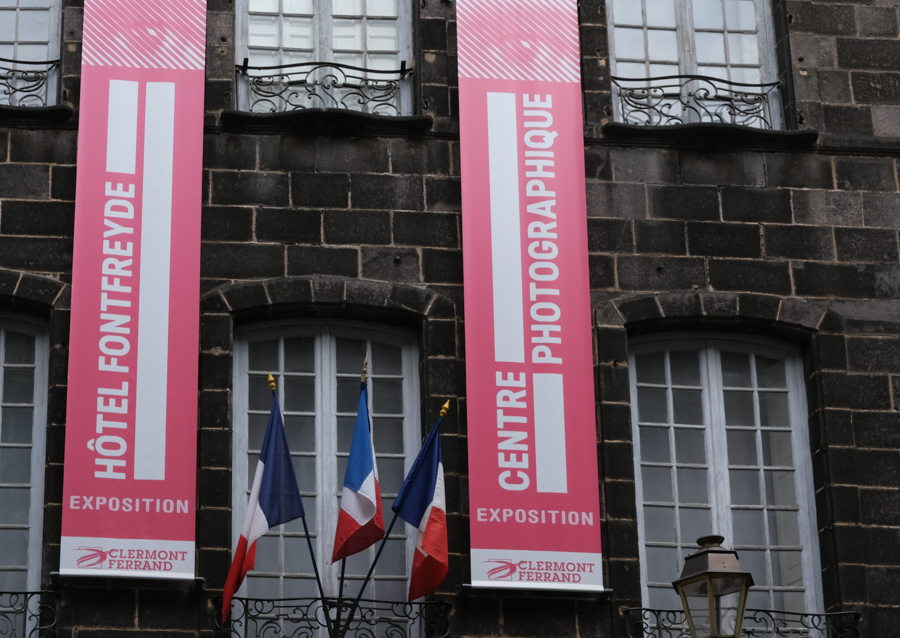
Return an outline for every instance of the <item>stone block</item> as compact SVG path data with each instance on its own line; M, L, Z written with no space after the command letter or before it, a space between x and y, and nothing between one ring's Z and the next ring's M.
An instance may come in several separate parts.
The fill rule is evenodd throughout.
M754 292L781 295L787 295L791 293L791 280L788 262L764 262L744 260L718 259L710 259L708 264L710 285L713 290Z
M799 68L805 68L830 69L835 67L834 38L830 37L792 31L790 38L792 61L792 65Z
M833 182L831 161L829 157L819 155L801 154L770 154L765 157L767 181L770 187L784 187L826 189L834 188Z
M7 235L15 235L72 237L74 232L75 207L73 202L32 201L5 201L2 205L2 217L0 217L0 233Z
M815 345L817 356L817 364L820 369L847 370L847 355L844 335L820 334L815 337Z
M634 246L631 222L627 220L598 218L588 218L588 252L603 252L634 253Z
M201 235L203 241L251 241L253 237L253 209L248 207L204 206L201 212Z
M661 183L678 183L680 176L679 152L663 149L623 148L611 150L611 155L614 171L615 181L620 182Z
M662 318L663 315L658 304L655 296L652 295L648 296L644 296L619 300L616 306L626 322L633 323ZM607 401L613 399L603 399Z
M461 181L457 178L443 178L425 177L425 209L437 211L461 211L462 204L461 197Z
M412 245L449 248L460 248L459 231L460 216L456 214L409 212L396 212L393 216L393 236L395 244L404 245Z
M624 290L689 290L694 286L706 288L706 276L703 258L680 258L641 256L619 256L617 260L619 285Z
M52 199L74 201L75 195L76 170L75 166L61 166L55 165L51 166L50 179L51 183L50 190L50 195Z
M821 372L822 386L822 407L858 410L890 410L890 389L888 377L883 375L857 374L850 374L835 372Z
M316 138L287 135L266 135L258 137L259 169L265 171L292 171L313 172L316 164Z
M261 242L294 243L301 243L318 244L322 242L322 213L318 211L259 208L256 213L255 226L256 239Z
M14 129L9 132L9 162L56 164L75 164L77 152L77 130L44 130Z
M607 181L613 180L612 150L604 147L590 146L585 146L585 173L587 179L595 179Z
M755 224L740 224L715 222L711 223L689 222L687 226L688 250L691 255L700 256L743 257L761 257L760 225Z
M350 277L357 277L359 272L359 250L355 248L337 248L313 246L288 246L287 251L287 275L336 275Z
M390 154L391 172L397 174L429 174L446 175L451 173L451 159L450 144L442 140L422 140L398 139L390 141Z
M825 104L823 108L823 115L826 132L850 134L869 136L873 135L873 125L871 108L866 106L832 105Z
M634 231L637 253L658 253L672 255L686 255L685 222L658 220L634 220Z
M312 300L312 288L309 279L284 278L266 281L266 287L271 304L293 304L306 303Z
M900 100L900 74L894 73L853 72L851 76L853 95L857 103L868 104L883 104L896 105Z
M589 285L592 290L615 288L616 277L615 264L615 260L612 256L593 254L589 254L588 258L589 274Z
M228 353L200 353L199 377L201 390L226 390L231 388L232 378L232 354ZM226 467L230 466L230 432L223 430L201 430L201 432L227 432L228 449L224 451L215 447L213 443L220 440L213 437L208 447L203 445L203 438L201 434L200 445L201 463L207 467L217 466ZM225 456L227 452L227 461Z
M900 359L900 337L847 337L847 352L850 371L869 372L895 372L898 368L897 363Z
M232 279L267 277L277 277L285 274L284 255L284 247L277 245L257 245L242 243L201 243L201 277Z
M794 262L793 267L793 272L796 294L801 296L851 298L873 298L876 294L876 275L870 270L857 266L838 264L825 264L810 262Z
M389 149L389 140L375 138L320 137L316 144L316 167L318 172L357 173L388 173L390 168Z
M383 211L373 211L351 210L347 211L333 210L326 210L323 215L324 243L329 244L368 244L385 245L391 243L391 217L389 212Z
M865 226L871 227L900 228L900 195L893 193L878 193L871 192L862 194L863 214Z
M43 272L71 272L72 260L72 240L67 238L43 238L0 236L0 268L28 270Z
M834 233L838 261L853 262L898 262L898 252L897 235L896 230L865 228L835 228Z
M588 180L586 184L587 200L587 216L604 217L611 217L631 219L645 219L647 215L647 199L645 186L638 184L620 184Z
M293 172L290 176L292 206L316 208L320 207L346 209L349 205L349 197L350 185L348 176L340 174L323 174Z
M835 172L837 188L845 190L883 191L897 191L897 186L894 170L894 162L888 158L839 157L835 159Z
M837 59L838 64L841 68L865 70L880 70L895 71L900 70L900 41L884 39L862 39L838 38L836 43Z
M681 152L681 175L683 184L734 186L764 186L766 181L763 156L756 153L721 153L699 152Z
M421 19L418 24L419 45L423 51L446 51L447 47L447 24L446 20L438 18L432 18L428 19Z
M850 73L843 71L839 71L817 70L819 92L819 96L822 102L843 104L850 103L854 100L850 88Z
M368 175L353 175L351 182L351 200L353 208L367 209L422 210L424 203L423 185L421 178L409 176L379 175L372 174Z
M361 273L363 278L376 280L415 283L421 282L420 273L419 254L415 249L388 247L361 247Z
M703 187L659 186L648 186L649 214L651 218L663 218L687 220L716 220L720 219L718 193L716 188Z
M857 10L857 23L858 35L869 37L881 37L896 38L898 34L897 6L876 6L858 5Z
M208 169L255 170L257 166L257 140L256 136L225 134L219 132L212 134L205 134L203 140L203 167Z
M729 188L724 188L721 193L722 203L722 219L726 221L782 223L790 223L792 219L791 200L791 191L783 189Z
M448 283L459 284L463 283L462 253L457 250L422 249L422 270L423 280L427 283Z
M860 489L859 494L860 514L862 523L872 525L881 525L900 526L900 490L892 489Z
M656 295L659 304L662 310L663 315L667 318L696 317L703 316L703 306L700 293L696 292L684 292L682 293L667 293Z
M780 225L767 225L763 225L763 232L766 258L774 258L831 261L835 258L834 240L831 228L818 226Z
M873 126L873 134L880 137L900 137L900 107L894 106L877 105L871 107Z
M792 196L795 223L828 226L861 226L863 222L863 195L855 192L829 191L814 190L816 191L794 190Z
M39 164L0 164L0 182L3 186L2 197L6 199L45 199L49 197L50 183L50 166Z
M218 205L263 205L284 207L289 205L290 193L288 175L283 173L243 172L233 171L211 171L212 183L211 182L212 203Z
M600 405L600 429L602 433L602 439L604 442L610 440L625 441L632 442L632 418L630 405L604 402Z
M791 32L807 32L819 35L855 35L857 30L854 6L849 4L828 4L817 2L807 2L787 1L787 8L789 15Z

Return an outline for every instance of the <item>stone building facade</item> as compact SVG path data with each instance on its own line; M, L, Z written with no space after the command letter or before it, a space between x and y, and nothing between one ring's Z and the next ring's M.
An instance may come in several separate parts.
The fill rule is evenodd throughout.
M608 11L603 0L580 1L588 228L603 542L607 593L602 595L472 590L469 583L464 322L455 8L446 0L412 1L415 111L386 128L339 113L251 120L235 112L236 12L234 0L209 1L203 184L197 519L197 574L205 586L134 580L58 579L67 378L80 364L68 358L76 157L78 133L82 0L62 0L59 106L35 110L0 108L0 298L5 316L36 321L48 337L43 538L39 563L41 587L61 592L59 634L87 638L208 636L231 558L235 335L243 328L280 320L361 321L404 328L417 343L420 422L425 428L448 398L452 405L443 432L451 558L449 577L436 596L452 603L452 635L613 637L628 635L623 610L643 603L633 390L629 375L629 346L652 334L775 340L800 352L809 449L794 452L807 458L812 478L822 607L808 612L859 610L865 636L896 636L900 622L900 258L900 36L897 5L888 0L771 1L773 28L786 132L757 133L733 126L695 124L648 128L617 125L610 71Z

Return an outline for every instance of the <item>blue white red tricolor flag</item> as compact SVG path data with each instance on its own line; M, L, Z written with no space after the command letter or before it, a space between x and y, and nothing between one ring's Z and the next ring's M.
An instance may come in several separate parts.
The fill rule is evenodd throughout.
M257 539L272 528L305 515L294 469L291 459L277 394L273 391L273 403L248 503L247 511L241 534L224 588L223 623L227 620L233 596L242 583L247 572L254 568Z
M332 563L363 550L380 540L385 535L385 529L380 489L370 426L368 408L368 394L366 384L362 382L360 393L358 412L344 480L339 517L335 539Z
M440 416L426 439L392 507L397 515L419 530L410 581L408 598L410 602L435 590L445 579L449 566L444 479L439 429L441 421Z

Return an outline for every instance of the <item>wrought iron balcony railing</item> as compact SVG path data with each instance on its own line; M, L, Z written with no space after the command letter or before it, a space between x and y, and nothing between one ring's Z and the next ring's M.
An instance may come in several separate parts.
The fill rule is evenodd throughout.
M753 85L727 81L711 77L691 76L664 76L649 78L634 78L612 77L618 117L622 123L651 126L659 126L694 123L714 123L735 124L759 129L772 130L781 128L779 89L780 83Z
M389 116L400 116L400 103L403 81L413 73L403 61L399 70L377 70L335 63L315 62L275 66L251 67L245 57L244 64L236 67L239 83L244 91L242 102L250 112L267 113L291 111L312 108L336 108Z
M362 599L348 623L347 618L353 608L353 600L342 599L340 606L340 627L333 622L338 615L338 600L333 598L320 598L264 599L234 598L229 623L221 624L221 599L216 609L214 638L314 638L318 636L332 638L446 638L450 632L449 618L450 604L440 601L405 603Z
M748 609L745 614L741 636L749 638L862 638L860 627L860 614L855 612L845 612L814 614L801 613L773 610L752 610ZM691 638L682 610L662 610L642 608L632 608L625 611L629 638Z
M22 61L0 58L0 106L48 106L55 94L55 75L59 65L59 60L47 61Z
M0 592L0 638L55 638L57 634L59 594L51 591L38 591L36 592Z

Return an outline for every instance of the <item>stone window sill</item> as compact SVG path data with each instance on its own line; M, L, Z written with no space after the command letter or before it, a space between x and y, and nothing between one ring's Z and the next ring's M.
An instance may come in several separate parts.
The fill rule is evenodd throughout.
M281 134L286 133L310 136L322 135L415 137L425 135L433 127L433 119L426 115L402 116L386 116L339 109L321 108L323 109L305 109L286 112L268 113L254 113L229 109L222 112L221 117L222 127L229 131L268 134Z
M74 110L66 105L44 106L14 106L0 105L0 125L8 126L31 125L63 124L71 122Z
M608 123L601 128L603 138L637 144L660 146L670 146L712 149L760 148L767 150L813 149L817 143L819 132L814 130L788 131L763 130L739 125L716 123L696 123L660 126L647 126L618 123Z

